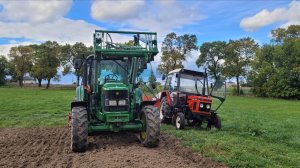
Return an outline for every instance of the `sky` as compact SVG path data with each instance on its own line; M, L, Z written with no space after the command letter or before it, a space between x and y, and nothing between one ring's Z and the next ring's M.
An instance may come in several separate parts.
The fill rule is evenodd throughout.
M166 34L174 32L179 35L186 34L196 34L198 38L197 46L201 46L202 42L209 42L219 40L225 41L248 37L252 38L260 45L271 42L270 31L275 28L286 27L292 24L300 24L300 1L278 0L252 0L250 1L242 0L154 0L74 0L47 1L39 0L30 1L20 0L14 1L0 0L0 55L6 56L12 46L32 44L38 44L48 40L54 40L62 44L79 42L83 42L87 45L92 45L93 37L93 33L95 29L114 30L123 30L146 31L157 32L160 46ZM192 51L184 62L185 68L192 69L197 69L195 62L199 55L199 51ZM75 76L70 75L66 76L62 76L59 83L66 84L76 80ZM160 54L157 55L152 65L154 72L160 62Z

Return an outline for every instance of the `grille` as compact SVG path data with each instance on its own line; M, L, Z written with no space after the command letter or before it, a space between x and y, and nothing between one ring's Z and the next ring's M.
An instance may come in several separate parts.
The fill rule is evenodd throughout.
M128 103L129 103L128 99L129 95L128 97L128 91L126 90L108 90L110 91L105 91L104 94L104 105L106 100L116 100L118 102L120 100L125 100L127 101L127 105L123 106L119 106L117 103L117 106L105 106L104 109L105 111L110 112L127 111L128 111L128 107L129 107Z

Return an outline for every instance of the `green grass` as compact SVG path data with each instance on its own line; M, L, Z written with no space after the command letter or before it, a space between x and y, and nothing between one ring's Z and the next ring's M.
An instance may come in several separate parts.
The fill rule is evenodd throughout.
M190 146L194 150L206 156L212 157L215 160L225 163L231 167L300 167L300 102L274 99L268 99L249 97L235 97L231 96L226 101L224 105L219 111L222 119L222 130L218 131L215 129L208 131L204 129L206 125L202 125L202 128L188 128L182 131L175 130L174 126L166 125L162 127L163 130L182 139L185 145Z
M68 120L67 116L70 109L70 102L74 100L75 92L73 88L73 90L67 89L51 89L47 90L43 88L0 88L0 128L15 127L28 127L51 126L66 125Z
M213 129L209 131L205 130L205 124L200 128L187 128L182 131L177 131L174 126L168 125L163 125L162 130L178 137L182 139L184 144L191 147L195 151L224 163L232 167L300 167L300 101L292 101L273 99L268 99L249 97L238 97L230 96L220 110L220 115L222 119L222 130L220 131ZM70 110L70 102L74 99L75 93L75 89L63 88L49 89L49 90L37 88L0 88L0 128L15 127L27 127L56 126L67 125L67 115Z

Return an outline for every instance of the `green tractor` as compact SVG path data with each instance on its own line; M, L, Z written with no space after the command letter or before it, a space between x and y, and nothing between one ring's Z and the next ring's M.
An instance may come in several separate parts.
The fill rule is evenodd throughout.
M151 100L143 101L142 91L139 87L139 78L142 72L147 68L147 64L154 60L154 56L158 54L157 43L157 34L153 32L138 32L116 31L110 31L96 30L94 34L94 53L86 58L82 59L76 59L74 62L74 68L82 73L82 84L76 88L76 100L71 103L71 111L69 115L69 125L71 128L71 150L75 152L83 152L87 150L88 142L88 135L101 132L110 132L129 131L139 133L141 143L146 147L155 147L159 145L160 127L159 110L155 106L156 100ZM128 41L124 43L114 43L113 38Z

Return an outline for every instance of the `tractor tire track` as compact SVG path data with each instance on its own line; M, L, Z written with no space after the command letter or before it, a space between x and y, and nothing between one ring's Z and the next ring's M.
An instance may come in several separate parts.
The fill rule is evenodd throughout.
M94 135L88 137L88 150L84 153L73 153L70 149L70 129L66 127L58 127L54 128L32 128L30 129L20 128L0 129L0 167L18 167L22 168L31 167L61 167L65 168L78 167L108 167L143 168L160 167L171 168L178 167L182 168L189 167L227 167L212 160L191 151L192 150L182 146L179 140L162 132L161 134L160 145L156 148L145 148L140 144L136 134L123 132L119 133L105 133Z

